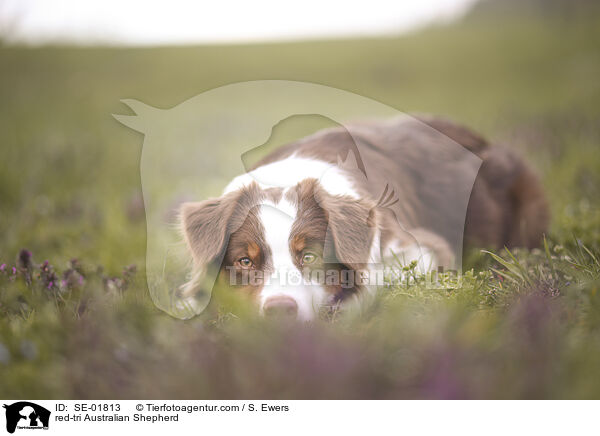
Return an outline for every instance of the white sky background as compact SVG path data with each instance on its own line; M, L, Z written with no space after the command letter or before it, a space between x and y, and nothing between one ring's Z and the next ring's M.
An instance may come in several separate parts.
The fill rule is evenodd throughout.
M160 2L145 0L0 0L0 27L10 41L37 44L53 42L70 42L82 44L103 43L137 45L246 42L385 35L398 35L434 22L451 20L463 14L476 0L365 0L360 1L318 0L287 1L281 0L206 0L196 1L172 0Z

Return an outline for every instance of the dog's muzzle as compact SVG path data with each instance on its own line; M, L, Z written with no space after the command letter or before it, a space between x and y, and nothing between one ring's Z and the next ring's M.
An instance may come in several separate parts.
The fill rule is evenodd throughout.
M281 318L292 319L297 317L298 311L298 306L296 302L293 298L286 296L275 296L267 299L264 304L263 311L265 316L271 318Z

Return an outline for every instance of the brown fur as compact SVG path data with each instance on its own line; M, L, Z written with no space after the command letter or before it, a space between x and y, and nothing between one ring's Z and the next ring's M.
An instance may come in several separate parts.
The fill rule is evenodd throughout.
M449 138L479 157L483 161L472 189L464 225L464 240L466 244L489 247L516 246L537 247L549 223L549 212L543 189L537 176L514 152L504 148L490 145L485 139L465 127L448 120L427 116L419 116L415 119L406 117L380 122L357 123L343 127L327 129L276 150L258 163L256 167L294 155L322 159L335 164L344 159L351 153L358 154L358 170L367 172L365 180L356 176L355 188L364 197L376 201L382 193L381 187L392 183L398 188L395 193L399 201L388 209L405 230L423 228L446 239L452 245L456 245L455 235L445 232L447 220L460 224L462 217L431 213L423 204L436 204L441 211L453 210L451 206L457 197L452 188L463 171L470 168L470 162L445 162L438 152ZM392 237L383 233L382 238ZM382 219L389 221L389 216Z

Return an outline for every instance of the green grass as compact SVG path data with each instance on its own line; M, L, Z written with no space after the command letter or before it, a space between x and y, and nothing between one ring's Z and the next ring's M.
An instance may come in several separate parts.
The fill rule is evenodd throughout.
M251 398L600 398L600 165L600 31L595 17L575 22L529 19L471 20L398 38L240 46L130 49L57 47L0 47L0 263L8 264L0 277L0 396L6 398ZM208 313L188 322L176 321L152 306L144 280L146 230L140 188L139 160L143 137L117 123L109 114L126 112L119 99L132 98L166 109L206 90L229 83L258 79L283 79L315 82L362 94L406 112L424 112L448 115L521 152L541 174L554 213L546 249L488 254L473 250L466 262L470 269L459 288L429 289L420 283L382 288L374 304L361 313L331 314L313 325L289 327L263 321L229 295L217 295ZM57 278L71 280L59 290L51 273L39 268L46 258L55 266ZM16 257L25 246L34 254L32 266ZM123 267L137 264L137 275Z

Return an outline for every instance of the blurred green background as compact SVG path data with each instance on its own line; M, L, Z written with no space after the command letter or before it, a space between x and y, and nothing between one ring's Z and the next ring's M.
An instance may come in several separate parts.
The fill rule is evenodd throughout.
M600 281L600 21L595 2L542 1L488 1L478 4L459 22L431 27L402 37L248 45L127 48L49 46L33 48L7 45L0 47L0 264L6 264L0 275L0 396L18 398L110 398L114 397L231 398L600 398ZM292 329L265 324L231 301L216 301L213 312L190 322L175 321L152 307L143 278L146 232L139 168L143 137L116 122L110 114L128 112L119 100L130 97L160 108L169 108L206 90L236 81L279 79L313 82L347 90L382 102L404 112L423 112L447 116L474 128L492 140L519 150L541 174L554 213L547 251L502 253L508 264L478 252L472 254L475 270L461 289L444 292L419 288L383 290L376 306L358 317L342 317ZM23 247L33 252L33 260L16 256ZM50 281L78 279L61 287Z

